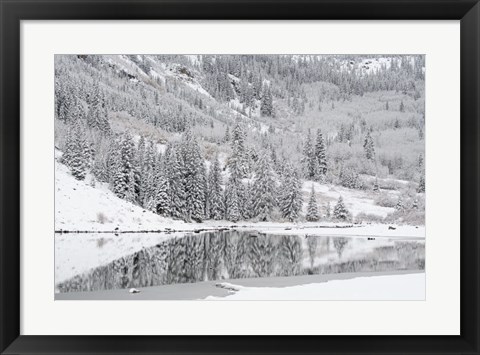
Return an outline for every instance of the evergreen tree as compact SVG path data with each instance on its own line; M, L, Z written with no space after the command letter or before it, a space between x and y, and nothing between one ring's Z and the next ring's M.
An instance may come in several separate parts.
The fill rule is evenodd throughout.
M346 168L342 167L339 174L339 179L340 185L349 188L353 189L357 189L362 187L362 183L360 180L359 174L352 168Z
M213 163L210 170L208 182L209 194L208 193L209 205L209 218L216 220L220 220L224 218L225 212L224 202L223 200L222 179L219 159L217 154Z
M367 131L367 133L365 137L363 145L365 153L366 158L369 160L374 160L375 156L375 151L373 139L371 136L369 131Z
M155 200L156 188L155 184L156 180L157 171L156 166L156 147L154 142L150 142L145 149L141 171L139 185L139 199L142 205L150 210L155 212L156 208L153 202ZM138 145L140 149L143 149L142 145Z
M260 109L262 116L272 117L273 115L273 100L269 85L264 85L263 88L261 102Z
M238 122L234 128L231 139L231 143L232 153L229 159L229 164L230 174L239 179L243 178L246 174L248 169L246 156L245 145L245 134L242 128Z
M395 210L401 212L405 210L405 206L402 198L401 195L398 199L398 200L395 206Z
M223 141L225 142L229 142L230 140L230 135L229 126L227 126L226 129L224 136L224 137Z
M227 183L225 191L225 196L226 216L225 214L226 219L233 222L238 222L241 218L240 203L239 190L239 186L241 183L239 180L232 176L231 176Z
M340 196L338 200L336 205L335 205L333 213L334 217L335 218L339 220L347 220L349 217L349 213L344 204L343 200L344 199Z
M101 91L98 82L94 84L92 91L88 96L87 102L89 107L87 117L87 123L89 127L96 129L105 134L110 133L111 129L109 124L107 111L105 103L104 95Z
M273 210L276 204L275 195L276 197L276 189L274 175L269 156L265 151L259 159L253 185L254 200L253 207L254 216L259 218L260 221L267 221L270 217Z
M110 190L117 194L116 187L120 185L118 184L119 175L119 170L121 165L120 148L120 143L117 139L112 139L109 144L106 162L109 186Z
M169 185L167 177L163 173L159 176L158 176L155 193L155 198L154 200L155 210L158 214L166 217L171 215L171 209L170 202L171 202L169 194Z
M302 161L304 166L305 176L308 179L314 179L317 169L317 160L315 157L315 150L313 146L310 132L309 130L304 144L303 157Z
M114 182L113 190L116 195L121 198L126 199L132 203L135 199L135 171L134 173L135 165L135 146L132 137L128 134L124 134L121 140L120 147L120 153L118 157L118 161L116 162Z
M78 121L70 127L65 144L65 150L61 161L68 166L73 176L78 180L84 180L88 169L90 167L91 153L90 144L87 142L85 130L80 122Z
M76 147L76 142L74 132L74 125L69 125L67 129L67 131L65 139L65 143L62 156L61 158L61 162L69 167L75 153Z
M134 203L136 200L136 194L135 173L135 169L133 168L129 170L127 177L128 181L126 181L126 186L125 195L124 197L126 201Z
M281 214L282 212L282 217L288 219L291 223L298 218L303 202L302 194L301 189L301 184L298 178L297 174L294 170L290 165L286 170L283 184L281 189L282 193L279 203Z
M420 177L419 184L417 190L418 193L424 193L425 191L425 179L423 175Z
M137 193L138 197L138 201L140 205L143 205L145 189L146 187L144 183L145 179L145 174L146 174L144 162L145 158L145 140L143 136L141 136L138 144L136 158L136 166L135 170L137 174L135 177L138 189Z
M183 166L178 154L177 153L177 147L173 146L168 146L165 155L165 161L166 177L168 181L169 188L171 217L183 219L185 215L185 196L184 181Z
M327 168L326 151L325 144L322 133L319 129L317 132L317 137L315 147L316 169L316 180L323 181L325 176L327 172Z
M195 137L191 131L187 129L182 138L182 147L183 167L184 179L185 201L185 216L187 221L193 220L200 223L205 217L205 196L206 190L205 183L206 179L205 174L204 160L200 152L200 148Z
M244 220L245 219L249 219L253 217L253 203L254 199L253 192L253 186L249 181L246 185L242 184L240 185L240 189L241 193L240 196L242 197L241 202L241 214Z
M319 220L319 216L317 202L314 187L312 183L312 187L310 196L307 208L306 220L310 222L315 222Z

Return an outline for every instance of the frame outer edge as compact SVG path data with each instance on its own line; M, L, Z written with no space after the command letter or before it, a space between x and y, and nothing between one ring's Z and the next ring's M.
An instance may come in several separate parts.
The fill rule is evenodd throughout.
M480 269L479 259L480 255L479 242L480 220L478 208L480 197L480 166L479 161L480 115L480 4L479 2L462 18L461 25L461 135L462 139L461 154L461 279L461 334L465 341L471 346L474 353L478 354L480 349L479 301ZM467 305L473 307L467 309Z
M1 253L0 274L0 290L1 294L0 307L1 320L0 327L0 351L2 351L20 335L20 167L20 119L20 61L20 38L19 34L20 26L19 16L12 3L0 1L1 21L1 51L1 91L0 154L1 167L0 174L0 229L1 233L0 244Z
M76 18L68 8L73 8L81 4L88 5L87 1L65 1L62 5L56 1L47 2L46 0L19 2L0 0L1 37L0 42L1 76L0 95L0 160L1 164L0 177L0 230L1 234L0 243L1 254L0 267L0 329L0 350L2 354L67 352L82 353L89 353L91 348L85 345L77 347L73 344L83 341L78 337L68 337L69 341L63 342L62 337L20 336L20 240L14 236L20 236L20 150L18 137L20 137L20 122L15 119L20 116L20 18L43 19ZM477 354L480 348L479 305L479 259L480 254L478 241L480 226L478 212L480 167L478 159L480 133L479 129L480 65L480 7L478 3L472 8L473 2L458 1L455 15L438 10L433 17L437 19L450 18L461 12L466 14L462 20L461 42L462 68L467 64L468 73L462 70L461 94L461 109L463 118L461 132L469 144L464 146L472 149L468 152L462 148L462 217L462 232L475 233L469 239L468 244L462 242L462 282L461 286L462 314L461 324L463 342L457 344L457 349L446 346L441 353ZM98 1L100 7L111 8L113 4L107 1ZM160 353L161 349L156 350L144 348L138 353ZM86 18L97 18L95 14L84 9L82 14L87 14ZM50 342L55 340L64 344L64 348L60 349ZM268 350L259 351L258 342L256 348L249 353L267 353ZM62 9L56 14L50 13L53 8ZM467 304L475 309L465 309ZM93 337L83 337L85 342ZM412 2L407 2L410 6L415 7ZM466 168L473 165L474 170ZM419 17L410 13L412 18ZM137 16L130 14L130 19ZM108 17L116 17L113 13ZM432 345L431 352L436 348ZM34 11L40 9L39 14ZM471 284L473 277L475 284ZM432 6L438 3L433 1Z

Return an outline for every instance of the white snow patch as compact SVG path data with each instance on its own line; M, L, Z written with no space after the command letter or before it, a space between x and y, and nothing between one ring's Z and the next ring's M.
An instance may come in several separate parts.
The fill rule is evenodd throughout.
M231 290L233 293L224 297L218 297L210 296L205 299L210 300L333 300L337 301L342 300L356 301L363 300L425 300L425 273L412 274L381 276L360 277L351 279L341 280L333 280L326 282L279 288L269 287L246 287L223 282L221 287Z
M330 202L330 206L332 210L341 195L347 208L352 215L355 216L362 212L379 216L383 218L387 216L390 213L394 212L394 208L380 206L375 204L373 199L371 198L363 191L345 188L337 185L329 185L311 181L304 181L302 189L304 196L309 196L313 184L317 197L317 201L322 206ZM308 198L304 198L305 207L308 202Z
M95 187L89 186L92 176L88 174L84 181L76 180L70 173L68 167L55 161L55 230L84 231L112 231L116 228L121 231L158 230L167 228L178 229L194 229L195 225L163 217L119 198L109 190L107 184L96 182Z

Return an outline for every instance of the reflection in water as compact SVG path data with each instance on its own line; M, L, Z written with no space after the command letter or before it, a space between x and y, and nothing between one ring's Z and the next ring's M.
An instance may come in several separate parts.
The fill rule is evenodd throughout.
M306 274L313 274L402 270L423 270L425 261L425 246L423 241L397 241L386 239L368 240L364 238L268 235L256 232L234 231L215 231L175 238L164 241L155 246L143 249L133 254L118 259L106 265L98 267L85 274L79 275L57 285L60 292L87 291L135 287L141 287L212 280L254 277L288 276Z

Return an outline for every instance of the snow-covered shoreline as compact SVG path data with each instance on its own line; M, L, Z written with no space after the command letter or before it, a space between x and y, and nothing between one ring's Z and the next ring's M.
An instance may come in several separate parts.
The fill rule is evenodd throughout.
M90 176L84 181L78 181L70 174L66 166L56 162L55 187L55 232L64 233L160 233L189 232L228 229L256 230L268 233L289 234L334 235L390 237L407 237L424 238L425 234L425 226L396 225L388 224L360 224L325 222L304 222L300 223L278 222L259 222L243 221L237 222L208 220L202 223L190 223L160 216L148 210L116 197L108 188L107 184L96 183L94 187L88 184Z
M207 297L206 300L224 300L228 301L243 300L320 300L350 301L373 300L381 301L392 300L425 300L425 273L412 273L402 275L362 276L344 280L335 279L324 282L307 284L285 287L250 287L242 286L225 282L221 284L224 288L230 290L230 294L224 297L214 296Z
M128 289L120 289L99 291L60 293L55 294L55 300L196 300L219 301L252 300L375 300L425 300L425 272L395 271L393 272L355 273L277 277L215 281L211 281L192 283L185 283L139 288L140 293L131 294Z

